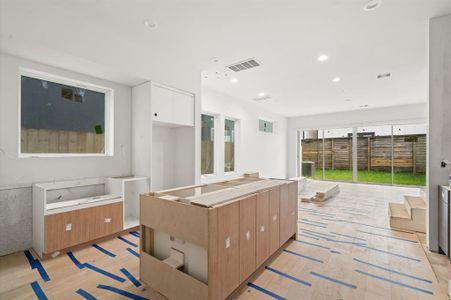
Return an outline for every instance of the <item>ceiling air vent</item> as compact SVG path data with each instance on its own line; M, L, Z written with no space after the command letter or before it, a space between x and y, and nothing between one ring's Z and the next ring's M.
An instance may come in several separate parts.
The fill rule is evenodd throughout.
M228 66L226 67L235 72L238 72L246 70L260 66L260 62L259 64L255 59L248 59Z

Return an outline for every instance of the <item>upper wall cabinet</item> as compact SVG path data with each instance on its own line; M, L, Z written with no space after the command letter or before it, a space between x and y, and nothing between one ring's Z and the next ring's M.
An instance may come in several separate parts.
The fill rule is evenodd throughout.
M162 123L165 125L180 126L194 126L194 98L193 94L153 84L152 88L151 105L153 122Z

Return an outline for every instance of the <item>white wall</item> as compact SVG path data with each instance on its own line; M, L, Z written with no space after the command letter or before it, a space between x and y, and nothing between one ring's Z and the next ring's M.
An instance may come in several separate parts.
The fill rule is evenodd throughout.
M39 181L60 180L76 178L116 175L125 175L130 173L131 155L131 87L90 77L56 68L51 67L0 53L0 186L28 184ZM115 152L113 157L83 157L61 158L18 158L19 124L19 79L18 75L19 67L23 67L96 84L114 89L114 136Z
M231 177L235 177L245 172L255 171L259 171L261 176L266 177L273 177L286 178L286 118L276 114L267 111L258 104L243 100L234 98L216 91L206 88L202 90L202 112L216 115L217 128L215 136L215 145L224 145L224 117L232 118L237 120L236 139L236 174L226 176L223 171L224 169L224 152L223 147L215 147L215 159L218 163L215 164L216 176L210 176L201 180L205 182ZM273 134L258 131L258 118L264 118L268 120L274 120L277 124L277 131Z
M287 167L288 177L293 177L297 175L297 155L297 130L322 129L347 128L355 126L381 125L390 124L427 123L427 103L423 104L416 104L373 109L369 109L328 114L302 116L298 117L290 117L287 121L287 151L288 155L287 160Z
M429 50L429 139L428 172L429 196L428 243L429 248L434 251L438 251L438 185L448 185L448 177L451 173L451 167L441 168L440 163L443 159L451 160L451 55L451 15L430 19Z

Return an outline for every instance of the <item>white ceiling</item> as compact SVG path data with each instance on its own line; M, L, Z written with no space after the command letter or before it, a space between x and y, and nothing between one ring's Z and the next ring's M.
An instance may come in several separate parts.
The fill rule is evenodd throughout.
M451 0L384 0L380 8L372 12L363 11L364 0L181 0L177 1L165 0L152 1L136 0L0 0L0 51L11 53L38 61L132 85L163 71L175 74L181 65L204 71L203 85L249 102L262 91L271 96L272 100L259 104L270 110L288 116L360 109L361 104L377 107L427 102L427 66L428 18L451 13ZM255 58L262 63L262 67L237 73L226 71L225 66L249 58ZM145 19L157 22L159 27L154 30L142 26ZM316 59L322 52L330 55L327 62L319 63ZM392 78L377 80L376 74L392 72ZM332 83L331 79L336 76L342 77L341 83ZM238 85L230 82L231 76L239 79ZM211 62L213 57L219 58L219 62ZM221 76L217 80L216 71Z

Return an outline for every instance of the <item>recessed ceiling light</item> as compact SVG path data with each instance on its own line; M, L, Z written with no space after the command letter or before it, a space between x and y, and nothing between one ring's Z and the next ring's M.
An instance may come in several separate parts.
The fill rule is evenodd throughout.
M339 77L334 77L332 80L332 82L337 83L341 81L341 78Z
M380 0L370 0L364 5L363 9L366 11L372 11L376 9L380 6L382 1Z
M158 24L155 22L149 20L145 20L143 23L147 28L154 29L158 27Z
M232 78L231 81L231 82L235 84L239 82L240 81L236 78Z
M324 61L328 60L328 55L324 54L323 54L319 56L318 56L317 60L320 62L324 62Z
M263 92L261 92L257 95L260 97L264 97L265 95L265 93Z

